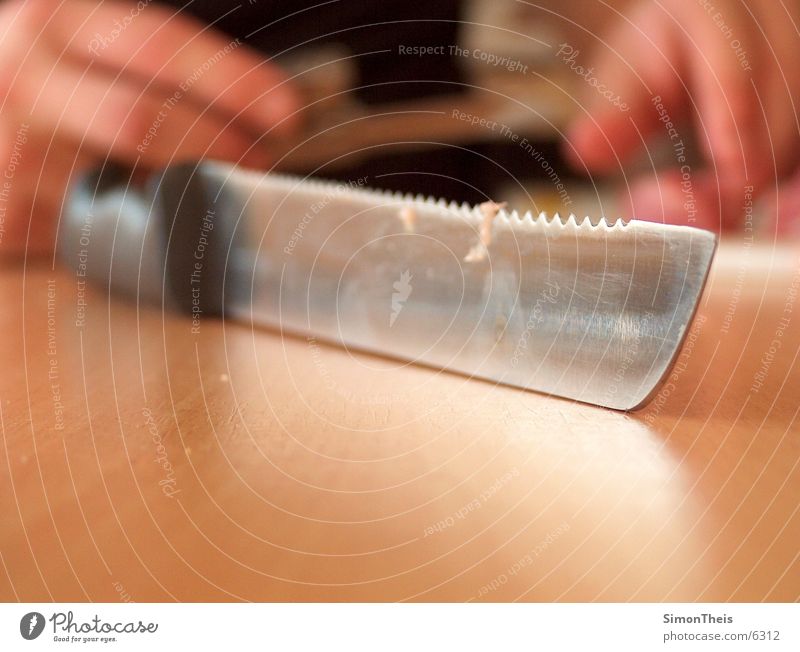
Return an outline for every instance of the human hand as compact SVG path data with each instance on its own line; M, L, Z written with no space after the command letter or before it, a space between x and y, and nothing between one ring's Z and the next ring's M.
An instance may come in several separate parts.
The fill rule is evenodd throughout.
M88 165L110 159L133 166L160 167L178 159L218 158L264 168L272 162L261 138L266 134L283 137L294 128L298 99L280 71L257 53L189 17L154 4L117 1L72 0L61 4L43 0L10 0L0 4L0 165L0 255L42 252L52 249L55 222L69 179Z
M579 170L604 173L619 170L654 137L666 143L672 169L642 175L627 188L626 198L631 205L631 216L696 225L713 229L742 225L747 193L758 195L775 188L778 182L800 164L800 126L796 109L800 106L800 77L792 67L800 55L800 8L797 3L766 0L663 0L655 3L646 0L634 3L601 45L594 75L623 100L629 110L622 110L588 88L585 110L571 127L565 149ZM692 142L702 151L703 164L691 157ZM694 122L693 139L686 126Z

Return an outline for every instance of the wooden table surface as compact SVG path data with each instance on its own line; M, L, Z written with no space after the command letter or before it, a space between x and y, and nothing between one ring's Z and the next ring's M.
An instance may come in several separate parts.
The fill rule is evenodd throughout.
M81 307L75 274L43 264L0 267L0 510L0 599L32 601L403 600L794 601L800 599L800 298L800 246L744 248L734 244L720 250L699 314L672 380L646 410L625 414L494 385L207 319L196 336L188 319L106 297L103 291L87 290Z

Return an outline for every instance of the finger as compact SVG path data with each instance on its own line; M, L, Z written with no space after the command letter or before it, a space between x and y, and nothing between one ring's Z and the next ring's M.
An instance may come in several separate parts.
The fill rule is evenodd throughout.
M778 187L776 192L766 193L762 201L762 212L764 219L758 226L758 232L767 237L785 237L800 238L800 172L796 172L793 176L789 178Z
M776 177L780 177L791 171L797 160L798 145L800 141L800 122L798 114L800 107L800 81L792 67L797 48L797 35L793 28L798 15L791 15L785 5L777 6L773 3L766 4L762 2L757 5L763 55L759 62L759 70L764 70L763 79L757 80L759 94L764 106L768 128L765 135L770 145L770 159L762 162L753 161L753 165L764 169L764 180L767 184Z
M41 255L52 251L55 243L56 226L66 194L66 189L73 178L88 166L88 157L79 154L77 146L63 141L54 141L48 136L35 133L29 124L5 122L0 127L0 165L3 169L4 184L0 199L0 258Z
M765 134L766 127L756 94L753 73L744 69L731 46L730 34L736 35L736 41L756 44L757 32L752 20L738 4L726 5L725 22L727 29L723 31L713 17L696 4L687 10L684 21L691 44L687 75L692 87L691 101L694 107L699 139L712 169L717 172L722 192L726 194L741 194L742 187L752 182L762 169L759 163L768 155L768 145ZM753 61L753 69L764 70L758 61ZM753 58L758 50L753 47Z
M653 222L691 226L719 232L726 226L721 217L723 198L719 191L713 175L699 173L687 179L678 169L671 169L655 174L647 175L637 178L625 193L621 194L619 201L632 218Z
M149 166L163 166L178 158L219 158L264 167L270 162L261 149L255 149L252 136L234 124L227 124L210 111L196 106L182 96L158 96L154 90L145 91L131 80L122 78L116 81L89 68L81 70L69 64L52 62L43 56L29 65L25 76L13 90L17 108L30 107L27 119L39 131L59 134L88 148L101 156L109 156L127 163L139 162Z
M82 13L79 20L72 16L71 22L55 20L51 21L55 39L73 55L85 60L91 59L113 70L123 70L171 91L177 89L204 106L212 106L229 116L235 116L258 130L274 130L278 133L292 131L296 122L295 112L299 107L298 97L280 70L239 40L232 40L214 29L182 13L174 12L153 4L141 10L127 3L115 2L66 4L61 11L75 12L77 7ZM112 29L116 24L125 24L124 29Z
M666 107L670 120L678 120L684 114L680 98L681 84L675 67L676 48L667 19L661 10L649 5L640 5L628 21L622 21L603 45L604 49L598 60L596 76L598 86L592 81L583 94L587 99L585 109L568 130L567 154L576 163L593 171L607 172L617 167L643 147L643 139L658 128L662 117L656 106ZM598 92L598 87L608 91L605 95ZM619 98L619 102L610 101L608 97Z

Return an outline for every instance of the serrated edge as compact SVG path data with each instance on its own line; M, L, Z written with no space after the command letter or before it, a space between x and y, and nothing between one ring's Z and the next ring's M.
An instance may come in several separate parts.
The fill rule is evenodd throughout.
M240 177L248 178L258 185L269 185L301 189L305 192L316 192L325 195L336 192L383 204L391 203L435 210L443 217L465 219L471 222L480 222L483 218L479 206L432 196L380 189L370 186L359 186L347 182L275 172L266 173L222 162L208 161L203 164L205 169L223 174L227 177L234 172ZM542 211L536 216L531 210L521 214L515 210L500 209L494 221L495 225L499 224L509 228L527 227L544 228L551 231L560 227L566 230L576 230L584 232L625 232L632 229L650 232L690 232L709 233L694 227L620 218L610 220L604 216L594 220L588 216L579 219L571 212L565 219L557 212L551 216Z

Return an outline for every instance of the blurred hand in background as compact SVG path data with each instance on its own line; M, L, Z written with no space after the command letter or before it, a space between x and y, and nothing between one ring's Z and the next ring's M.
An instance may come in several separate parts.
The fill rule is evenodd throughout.
M800 202L800 183L794 181L778 190L777 184L799 168L800 158L800 76L793 67L800 58L800 4L794 0L641 0L618 12L616 24L599 48L594 75L623 99L628 110L621 110L592 89L587 89L585 110L572 126L565 149L577 168L594 173L619 171L654 138L663 141L674 164L665 172L627 180L626 197L632 216L694 225L714 229L741 226L749 187L755 196L764 195L773 215L779 215L778 229L790 228ZM704 151L704 163L680 159L680 144L688 145L692 140ZM686 128L694 124L693 135Z
M69 179L88 164L110 159L131 165L158 167L178 159L210 157L264 167L272 162L259 138L266 133L284 136L294 128L293 115L299 104L281 72L239 41L232 41L209 26L154 4L114 1L73 0L59 4L45 0L17 0L0 3L0 175L0 254L51 251L56 221Z

